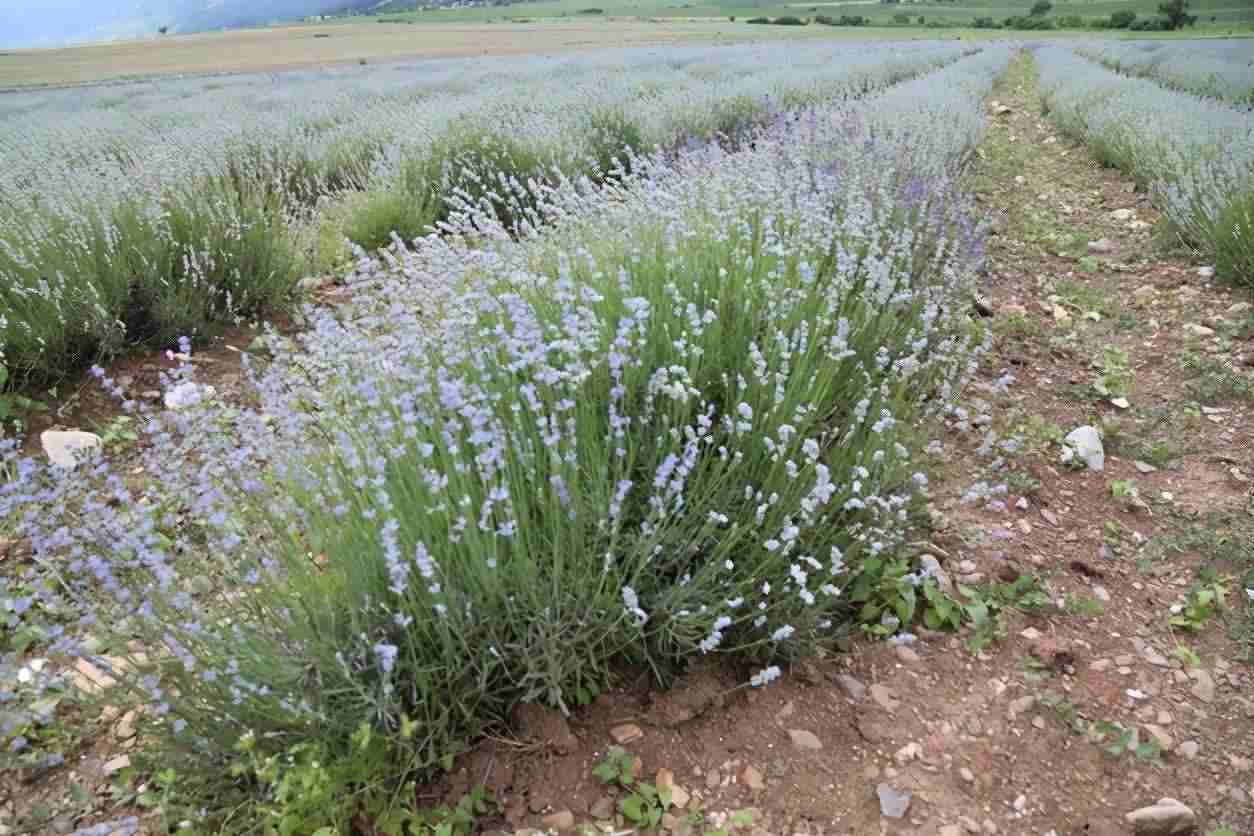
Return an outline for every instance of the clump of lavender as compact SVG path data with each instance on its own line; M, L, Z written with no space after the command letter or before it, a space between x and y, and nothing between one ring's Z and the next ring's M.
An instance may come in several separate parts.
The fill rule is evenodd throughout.
M523 700L569 709L604 688L616 661L644 662L664 681L702 654L731 654L760 666L751 684L767 685L786 661L834 639L851 615L841 593L864 560L902 546L909 512L926 487L911 426L926 414L943 415L974 370L982 339L965 314L982 238L953 182L980 129L980 98L1010 54L997 47L870 99L781 112L736 151L716 142L632 159L617 179L599 188L561 178L542 191L532 226L508 233L491 200L450 216L446 232L359 262L350 307L306 312L311 326L253 372L254 406L228 406L194 393L194 362L170 380L171 409L147 417L143 488L99 461L87 472L56 472L6 453L18 477L0 488L0 518L14 518L49 575L38 595L72 602L82 614L78 630L125 652L105 660L67 631L52 652L89 657L118 681L109 697L146 705L154 758L208 791L198 802L212 816L256 789L241 753L282 770L285 754L316 741L332 764L372 751L395 783L423 773ZM342 792L345 817L365 785L359 777Z

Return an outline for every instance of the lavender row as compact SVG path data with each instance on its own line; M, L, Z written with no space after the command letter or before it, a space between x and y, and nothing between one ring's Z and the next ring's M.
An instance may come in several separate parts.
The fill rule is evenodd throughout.
M1227 40L1209 39L1205 41L1149 41L1145 42L1103 41L1077 48L1079 52L1122 74L1147 78L1165 86L1202 96L1216 98L1246 108L1254 105L1254 47L1246 40Z
M1254 113L1235 109L1223 103L1164 88L1147 79L1121 76L1062 47L1045 47L1036 51L1048 116L1066 132L1089 145L1101 161L1129 172L1149 189L1174 232L1213 264L1222 275L1239 283L1254 284L1254 140Z
M0 489L0 518L14 519L46 575L22 611L81 613L48 653L83 658L118 681L98 699L138 706L149 766L179 777L165 813L227 831L251 831L285 811L282 787L305 780L330 789L300 811L308 828L339 826L363 810L377 810L523 701L569 708L594 698L621 662L644 664L665 681L701 655L727 654L755 667L747 685L769 684L784 662L835 641L864 610L854 591L889 563L911 557L903 545L910 516L927 497L917 423L951 407L984 344L967 313L983 239L955 180L983 125L981 99L1011 54L999 46L875 97L780 113L734 150L713 141L632 159L619 178L596 190L580 179L537 185L537 223L508 230L491 202L465 202L444 231L359 263L350 306L307 312L311 327L293 340L269 339L270 360L252 370L254 406L225 405L195 379L193 358L170 383L165 413L144 415L144 487L99 459L67 474L6 454L12 479ZM57 687L53 668L24 662L27 698L37 702ZM29 712L6 724L11 750L38 717ZM903 625L887 612L876 626L890 632Z

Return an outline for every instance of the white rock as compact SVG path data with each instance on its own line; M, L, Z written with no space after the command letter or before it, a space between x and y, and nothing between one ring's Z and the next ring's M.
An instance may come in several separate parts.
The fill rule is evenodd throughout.
M877 787L877 794L879 801L882 815L889 818L899 819L904 817L910 805L912 794L907 791L899 791L886 783L880 783Z
M1230 315L1239 316L1247 313L1254 309L1254 306L1247 302L1238 302L1229 307L1226 312Z
M1135 215L1134 210L1124 208L1114 210L1110 213L1110 217L1114 220L1119 221L1127 221L1133 219Z
M1081 426L1071 431L1064 439L1065 444L1063 458L1064 462L1069 461L1074 457L1080 458L1091 471L1102 471L1104 467L1104 449L1100 435L1096 429L1090 426Z
M40 438L42 446L52 465L65 468L73 468L82 459L91 455L90 451L102 447L102 440L97 434L81 431L49 431L42 432Z
M1215 274L1215 268L1212 266L1203 266L1198 268L1197 273L1198 276L1204 278L1212 278Z
M1196 323L1189 323L1183 326L1183 329L1187 334L1198 337L1208 337L1214 335L1214 330L1206 326Z

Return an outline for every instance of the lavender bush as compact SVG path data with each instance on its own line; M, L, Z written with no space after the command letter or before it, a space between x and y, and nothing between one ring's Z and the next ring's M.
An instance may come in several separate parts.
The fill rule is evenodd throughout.
M164 413L145 414L144 484L139 486L98 458L69 474L5 453L14 477L0 489L0 519L12 519L45 573L24 607L82 613L48 652L85 660L116 681L94 698L141 707L148 760L174 799L166 813L238 831L338 826L364 807L382 816L412 803L405 787L526 700L568 709L593 697L621 661L646 665L664 682L693 657L722 652L752 665L754 686L778 676L777 664L837 638L852 614L841 593L867 562L897 554L927 478L918 471L916 421L951 406L983 343L966 318L982 241L954 182L981 130L981 98L1010 55L995 47L873 97L779 112L736 151L712 141L630 158L606 184L561 176L528 183L519 199L532 221L508 228L495 200L462 200L437 234L362 259L351 277L352 305L307 311L310 329L290 341L271 336L269 360L252 368L254 406L224 405L194 379L194 357L169 380ZM28 712L5 722L11 738L41 720Z
M1063 130L1090 145L1101 160L1129 172L1148 187L1174 229L1205 258L1212 259L1221 274L1244 284L1254 284L1254 230L1248 223L1254 172L1254 114L1214 101L1164 89L1149 80L1120 76L1061 47L1042 47L1037 53L1048 116Z

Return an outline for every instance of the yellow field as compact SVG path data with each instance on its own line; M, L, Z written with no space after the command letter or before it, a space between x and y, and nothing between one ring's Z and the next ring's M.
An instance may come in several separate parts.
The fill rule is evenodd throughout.
M0 55L0 88L32 85L73 84L139 76L269 71L309 66L367 61L519 54L602 47L794 37L839 37L840 33L809 27L752 27L708 19L704 22L669 19L655 23L637 20L551 21L528 23L418 25L369 21L330 25L302 25L161 38L43 50L13 50Z

